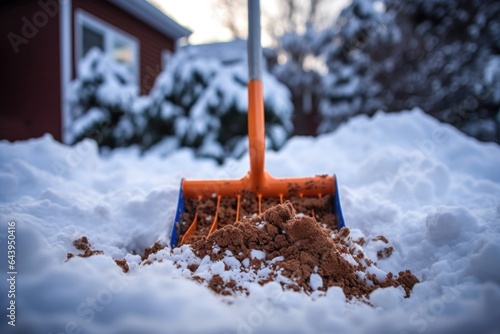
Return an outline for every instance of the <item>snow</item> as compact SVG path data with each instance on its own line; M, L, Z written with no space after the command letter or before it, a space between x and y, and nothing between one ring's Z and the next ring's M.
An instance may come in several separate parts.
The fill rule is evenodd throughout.
M200 277L219 274L226 280L231 277L245 279L234 256L228 252L220 263L197 258L186 245L171 252L167 249L149 257L161 260L146 266L140 265L139 252L156 241L167 243L172 225L181 178L241 177L247 171L248 158L230 159L220 167L214 161L196 158L192 150L180 149L164 159L154 153L142 155L135 149L121 149L100 157L96 143L87 139L72 147L62 145L49 136L13 143L0 141L0 228L2 248L0 270L8 272L5 250L7 222L16 221L17 288L16 303L18 312L15 331L2 320L1 333L46 333L165 333L272 333L364 332L377 333L495 333L498 329L500 294L500 149L497 144L477 142L448 125L444 125L415 109L397 114L378 114L371 118L359 115L340 127L337 132L316 137L294 137L278 152L268 152L265 165L274 176L302 176L330 173L338 176L345 219L355 237L365 237L365 254L376 254L382 243L369 241L383 234L394 249L392 256L377 261L379 272L374 266L368 269L378 275L409 269L421 280L407 300L400 288L377 289L370 297L371 306L361 302L346 302L341 288L330 288L324 296L283 291L278 283L246 285L250 295L218 296L202 285L186 278L189 269L175 266L174 262L183 259L197 260ZM93 249L104 250L104 255L66 260L67 252L78 253L71 241L87 235ZM131 271L125 275L113 260L127 258ZM321 287L314 272L310 278L311 287ZM0 280L0 293L6 297L7 281ZM6 312L7 298L1 298L0 308ZM258 274L266 275L265 268Z
M266 253L262 251L256 250L251 250L251 258L255 258L260 260L265 259L266 255Z
M317 290L323 286L323 282L321 276L315 273L312 273L310 277L310 286L313 290Z
M88 110L88 112L84 114L80 117L76 119L72 125L74 132L78 133L82 133L92 126L95 123L106 121L107 117L104 111L95 107Z
M451 207L441 206L437 208L435 213L427 216L426 223L428 239L437 244L451 244L460 238L461 234L464 234L468 229L473 236L477 229L477 220L471 215L469 211L464 208L458 207Z

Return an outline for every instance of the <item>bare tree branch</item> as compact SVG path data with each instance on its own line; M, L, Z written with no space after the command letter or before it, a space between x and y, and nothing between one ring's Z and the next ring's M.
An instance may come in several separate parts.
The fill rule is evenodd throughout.
M215 4L216 6L216 12L223 25L230 31L234 38L242 38L246 35L247 23L246 15L247 17L246 0L217 0Z

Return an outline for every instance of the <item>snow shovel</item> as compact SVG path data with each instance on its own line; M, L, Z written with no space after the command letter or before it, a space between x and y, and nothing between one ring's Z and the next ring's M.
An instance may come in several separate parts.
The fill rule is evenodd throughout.
M325 175L313 177L289 178L274 178L264 169L265 153L265 127L262 76L262 54L260 38L260 7L259 0L248 0L249 35L247 44L248 54L249 81L247 86L248 92L248 126L250 169L248 173L240 179L189 180L183 179L181 183L176 214L171 236L170 244L171 248L187 243L191 235L198 232L200 223L205 224L205 236L209 235L218 227L220 202L229 196L236 204L234 223L241 218L242 201L250 192L258 202L258 214L260 214L263 200L269 198L275 198L277 203L281 203L291 197L295 197L299 201L303 198L321 198L327 195L331 196L330 210L334 217L336 227L339 231L344 225L337 183L335 175ZM198 212L186 222L186 200L190 201L190 206L211 204L212 214L201 219ZM314 217L314 210L310 213Z

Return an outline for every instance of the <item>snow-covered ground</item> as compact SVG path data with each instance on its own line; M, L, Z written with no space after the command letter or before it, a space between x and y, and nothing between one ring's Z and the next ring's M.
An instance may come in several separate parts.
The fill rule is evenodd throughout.
M133 250L139 252L159 239L164 244L169 238L181 178L238 178L246 172L249 159L231 160L221 167L209 160L195 159L190 150L181 150L163 159L151 154L141 158L131 148L100 157L94 142L86 141L68 148L48 136L17 143L0 142L0 219L1 251L0 268L5 278L7 271L7 222L16 221L17 282L16 289L16 328L7 325L7 280L1 279L1 333L373 333L500 333L500 147L468 138L450 126L441 124L417 110L396 114L378 114L374 118L356 117L334 133L315 138L292 138L279 153L268 152L267 169L276 176L308 176L333 172L338 176L346 224L357 234L368 240L382 233L395 249L389 258L377 261L382 270L396 272L409 268L422 282L414 287L411 298L405 299L402 288L377 289L370 297L373 307L360 302L346 302L341 288L331 288L326 295L315 300L305 294L281 290L279 284L251 285L249 297L237 296L229 303L195 281L183 278L182 273L169 260L147 266L137 266L138 256L131 255ZM103 250L105 254L88 258L76 257L65 263L67 252L79 253L71 243L85 234L95 249ZM367 256L375 260L380 241L369 241L364 248ZM128 259L132 270L125 275L112 259Z

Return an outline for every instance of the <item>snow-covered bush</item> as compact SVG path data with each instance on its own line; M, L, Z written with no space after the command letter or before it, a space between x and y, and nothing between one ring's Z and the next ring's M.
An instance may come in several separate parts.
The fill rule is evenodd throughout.
M198 155L212 157L221 161L227 156L239 157L247 150L247 114L248 108L247 85L247 67L245 58L226 64L218 58L192 52L193 45L190 49L181 49L174 55L168 68L158 79L152 91L138 114L143 116L148 130L146 145L154 144L166 146L170 149L180 146L194 147ZM267 130L267 147L271 149L279 149L290 135L293 128L291 124L292 110L289 91L264 70L263 77L265 114ZM169 127L159 132L157 119L168 120ZM175 136L178 142L174 144L171 139L161 139L165 132ZM150 130L156 127L155 131Z
M351 4L344 9L338 19L326 28L320 29L311 24L305 26L304 31L289 31L279 38L279 50L281 59L286 58L285 62L275 66L273 72L279 80L286 84L292 92L295 113L294 118L301 134L316 134L335 130L343 122L360 113L372 114L384 104L380 98L382 88L377 79L378 68L391 64L377 65L378 55L372 59L372 50L381 45L393 45L402 38L395 22L395 14L385 9L384 1L372 0L353 0Z
M71 143L75 143L85 138L90 137L94 139L102 146L113 147L130 145L133 141L134 129L131 117L134 104L137 97L137 86L132 80L130 72L124 65L110 59L97 48L92 48L78 65L78 78L73 81L70 88L69 100L71 107L71 114L72 120L69 131Z
M320 105L320 112L322 116L322 121L317 132L332 131L343 122L355 115L362 113L372 114L383 105L380 99L381 87L375 77L377 68L370 52L371 48L382 43L390 45L400 40L399 30L394 25L393 17L380 7L381 2L372 0L353 0L352 4L343 10L333 30L324 32L322 39L322 52L325 57L328 72L322 79L322 99Z
M165 154L181 146L193 146L193 144L184 140L184 131L183 126L189 118L191 110L215 76L220 67L216 62L201 59L191 60L179 55L175 55L170 60L169 66L158 77L149 95L140 97L135 107L137 122L140 126L141 140L141 145L145 151L153 146Z
M83 76L73 82L73 108L76 118L73 124L73 140L76 141L99 133L101 146L113 147L137 144L143 152L152 149L167 154L179 147L192 147L198 155L212 157L222 162L227 156L240 157L247 149L247 114L248 108L247 85L247 68L245 54L236 61L228 63L216 57L211 57L192 51L192 48L180 49L172 58L167 69L161 73L149 95L138 97L130 82L120 77L120 64L113 64L96 50L90 53L81 64ZM291 120L293 107L290 98L290 91L265 70L263 74L265 116L267 131L267 148L278 150L290 135L293 129Z
M190 111L189 118L178 128L186 144L198 147L199 154L221 158L226 155L239 156L245 152L247 140L247 118L248 112L247 83L247 72L245 64L240 63L221 68L221 69ZM292 107L287 89L279 84L273 77L266 73L263 78L265 107L265 115L267 131L267 148L276 149L281 147L292 131L291 120Z
M453 1L431 0L353 0L351 4L343 10L337 21L327 32L321 43L328 71L322 79L323 92L320 110L323 117L320 132L333 130L342 122L359 113L372 115L378 110L394 111L419 107L429 114L444 122L448 123L481 140L500 142L500 100L498 72L500 45L499 29L500 3L494 0L459 0Z
M322 99L320 105L320 112L322 117L322 121L318 128L319 133L331 131L335 129L343 122L357 114L363 113L367 110L374 110L366 108L367 103L379 108L379 100L377 100L377 95L380 91L380 87L373 81L370 73L369 62L366 61L366 56L361 52L351 50L347 57L341 46L332 46L327 53L328 57L328 62L330 69L329 73L322 78Z
M286 61L276 64L272 70L273 75L290 89L294 106L294 121L295 133L301 135L315 135L319 120L318 107L321 91L321 77L322 73L325 69L322 61L319 57L317 43L319 39L318 33L312 26L308 26L304 32L290 31L281 36L278 41L279 45L277 49L280 57L286 59Z
M472 136L482 140L492 140L500 142L500 124L497 120L500 103L495 100L496 87L493 67L495 56L500 52L499 33L500 2L494 0L414 1L401 3L396 0L387 0L390 10L395 13L399 28L405 38L393 48L388 48L394 67L389 71L380 71L379 78L388 78L391 73L392 80L380 80L386 92L395 97L394 101L388 101L391 110L397 110L411 106L418 105L428 113L443 121L451 124Z

